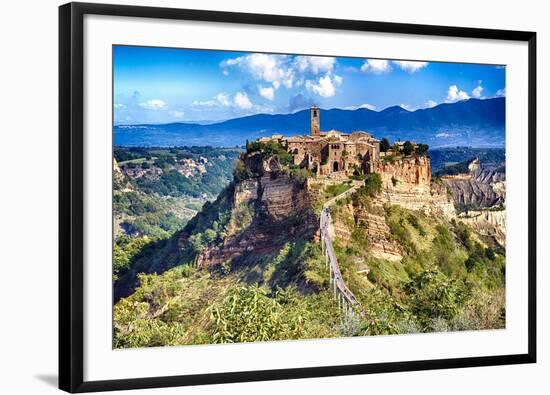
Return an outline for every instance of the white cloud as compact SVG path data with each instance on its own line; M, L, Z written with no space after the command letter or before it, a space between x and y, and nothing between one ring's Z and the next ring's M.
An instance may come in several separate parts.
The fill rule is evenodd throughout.
M416 108L407 104L400 104L400 107L408 111L412 111L416 110Z
M239 108L242 109L251 109L253 106L252 102L251 102L246 93L242 92L238 92L235 94L234 101L234 105Z
M376 106L368 103L365 103L361 105L356 108L365 108L371 110L376 110Z
M254 53L247 55L222 61L220 65L224 74L228 74L228 69L232 67L238 67L248 73L254 78L265 82L271 84L274 90L278 90L282 86L289 88L304 85L307 76L311 76L332 74L337 63L337 59L333 57L315 56L301 56L277 55ZM331 79L331 81L339 85L338 78L335 80ZM264 92L269 95L268 91Z
M497 97L501 97L506 96L506 88L502 88L502 89L497 90L496 95Z
M271 100L275 99L274 98L274 88L272 87L262 87L260 86L258 87L260 95L266 99Z
M454 102L462 100L466 100L470 98L468 94L464 91L460 90L457 85L451 85L448 89L446 101L449 102Z
M255 106L250 100L248 96L245 92L237 92L232 96L224 92L223 92L216 95L213 99L202 101L194 101L191 105L198 107L226 107L242 109L246 110L248 109L255 108L259 109L260 107Z
M362 108L368 109L373 111L376 110L376 106L368 103L366 103L356 106L351 106L343 107L343 109L348 110L354 110Z
M432 108L438 105L438 103L436 101L432 100L428 100L425 104L425 108Z
M175 118L183 118L185 114L184 111L177 110L173 110L168 113L171 115Z
M481 85L481 81L480 81L477 87L472 90L472 96L475 98L479 98L482 96L483 88Z
M306 81L306 89L319 95L323 97L331 97L335 95L337 86L341 85L342 81L341 77L336 75L332 76L327 73L316 82L309 80Z
M393 63L399 67L401 69L409 73L414 73L427 66L429 62L413 61L393 61Z
M381 74L389 72L392 70L389 60L373 59L366 59L361 67L361 71L370 73L375 74Z
M153 110L160 110L165 108L166 107L166 103L162 100L158 99L153 99L146 102L139 103L139 106L146 109Z
M115 109L121 109L126 107L126 105L118 103L115 103L114 106Z
M272 83L276 90L282 83L288 88L292 88L294 76L294 71L287 65L289 57L286 55L275 55L256 53L252 54L222 61L219 65L224 69L235 66L239 67L253 75L257 79Z
M302 72L310 71L314 74L324 73L328 72L332 72L335 64L336 64L336 60L334 57L312 56L296 56L294 62L298 69Z
M436 137L441 138L447 138L453 136L450 134L445 132L441 132L441 133L436 134Z
M192 102L193 107L194 106L203 107L212 107L217 105L218 103L218 102L214 100L198 101L196 100Z
M231 102L228 94L224 93L220 93L216 95L215 99L216 99L218 103L224 106L230 106L231 104Z

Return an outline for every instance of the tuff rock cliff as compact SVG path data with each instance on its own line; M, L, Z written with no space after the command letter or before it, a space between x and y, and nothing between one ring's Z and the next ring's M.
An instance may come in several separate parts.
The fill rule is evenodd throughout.
M250 222L243 227L231 228L225 238L220 243L209 246L198 256L197 261L198 267L208 267L225 263L237 258L252 254L258 257L279 250L288 239L307 238L312 238L318 229L317 219L313 211L309 194L304 184L285 175L272 176L268 174L258 178L241 181L235 184L233 196L233 211L238 212L243 206L250 210Z
M442 177L447 188L451 190L455 205L460 208L468 208L479 209L490 208L498 206L504 207L506 198L505 177L505 173L499 168L492 168L474 167L469 173L452 176L448 176Z
M458 219L469 225L482 235L492 238L499 246L505 246L506 226L506 180L504 166L494 167L486 167L476 159L469 164L467 173L442 177L445 186L451 191L455 207L459 212Z
M442 215L448 218L453 218L456 213L452 201L444 185L431 182L430 159L422 155L421 157L404 158L396 160L392 163L380 163L375 170L377 173L381 174L383 185L383 192L380 198L387 203L398 205L406 209L423 211L427 214Z

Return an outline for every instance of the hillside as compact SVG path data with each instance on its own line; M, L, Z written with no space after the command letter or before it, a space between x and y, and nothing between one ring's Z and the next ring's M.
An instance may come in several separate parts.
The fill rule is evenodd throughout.
M504 328L504 249L493 249L468 225L457 218L450 193L443 183L430 179L428 158L413 155L398 157L380 165L376 173L354 179L318 178L306 170L290 164L285 150L275 146L256 145L237 160L232 182L212 202L205 204L200 212L170 237L147 245L137 253L115 283L114 344L116 348L368 335ZM358 301L350 314L342 312L332 290L332 266L329 272L320 242L320 214L330 201L330 235L343 282Z
M433 147L465 145L472 146L503 146L505 139L505 97L491 99L471 99L454 103L444 103L431 108L408 111L400 107L391 107L378 112L363 108L352 110L335 109L321 110L321 117L324 130L336 129L345 132L351 132L355 130L367 130L372 132L378 137L386 136L391 140L406 140L421 141ZM114 141L117 146L159 146L200 145L227 146L244 145L245 141L278 133L288 136L308 133L303 126L309 124L309 109L290 114L259 114L206 125L190 123L175 123L159 125L118 125L114 127Z
M201 147L182 147L169 149L155 148L123 148L117 147L114 152L113 167L113 185L114 279L127 270L131 263L147 246L162 242L184 227L186 223L200 211L205 202L215 200L221 191L231 180L235 162L241 150Z

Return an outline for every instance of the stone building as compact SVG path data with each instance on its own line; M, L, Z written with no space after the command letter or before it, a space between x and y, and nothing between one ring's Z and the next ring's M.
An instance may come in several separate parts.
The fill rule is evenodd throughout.
M277 141L286 145L287 149L293 156L294 164L306 167L320 175L340 174L349 175L356 171L363 173L368 173L374 171L374 167L380 156L380 141L374 138L370 133L363 131L355 131L351 133L345 133L337 130L321 131L320 124L320 109L315 106L310 109L310 135L290 137L286 138L280 135L275 135L270 138L259 139L260 142Z

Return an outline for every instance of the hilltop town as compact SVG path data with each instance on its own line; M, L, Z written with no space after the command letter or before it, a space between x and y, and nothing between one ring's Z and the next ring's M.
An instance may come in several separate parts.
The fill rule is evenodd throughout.
M306 168L318 176L326 176L333 178L388 171L387 163L395 163L395 159L409 157L406 164L413 171L410 175L406 170L394 175L403 177L416 183L427 182L431 176L429 160L426 156L428 146L411 142L396 141L391 151L387 139L381 147L381 140L374 138L371 133L364 131L355 131L351 133L345 133L337 130L321 131L320 109L314 105L310 110L310 135L287 137L277 135L256 139L259 144L274 142L283 145L292 156L294 165ZM412 168L412 166L421 162L423 166Z

